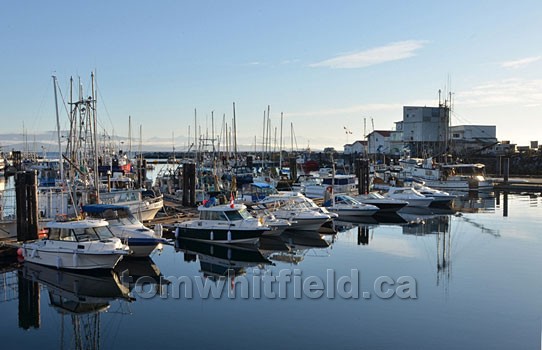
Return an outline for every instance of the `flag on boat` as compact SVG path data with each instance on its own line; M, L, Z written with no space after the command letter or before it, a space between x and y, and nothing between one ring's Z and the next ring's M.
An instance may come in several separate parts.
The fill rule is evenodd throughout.
M230 202L230 208L234 209L232 208L234 208L234 198L233 193L231 193Z

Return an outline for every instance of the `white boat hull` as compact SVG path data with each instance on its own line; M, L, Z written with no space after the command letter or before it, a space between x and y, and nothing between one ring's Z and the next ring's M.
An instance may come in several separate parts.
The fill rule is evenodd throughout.
M105 249L101 251L98 250L94 253L85 252L85 249L76 249L63 246L62 242L45 240L41 240L23 244L23 256L26 261L38 264L54 267L60 269L78 269L82 270L103 269L111 269L121 260L123 256L128 254L127 250L120 250ZM99 245L105 243L92 242L93 245ZM87 247L91 245L80 244L80 246Z

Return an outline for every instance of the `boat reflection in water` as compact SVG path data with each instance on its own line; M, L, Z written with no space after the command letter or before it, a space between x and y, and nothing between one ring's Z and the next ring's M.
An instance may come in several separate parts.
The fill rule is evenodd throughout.
M267 252L269 259L276 262L292 264L296 265L303 261L306 255L311 252L317 256L323 255L318 251L326 251L325 256L328 255L326 250L330 245L329 241L323 237L332 237L335 235L323 235L316 231L295 231L286 231L279 237L282 242L282 246L279 242L274 243L278 246L282 247L282 249L273 251L269 250Z
M142 296L141 292L147 295L156 295L156 293L161 292L160 288L165 287L169 284L168 280L164 278L158 267L150 257L144 257L146 258L130 259L122 259L113 270L120 276L121 283L126 286L132 291L136 288L135 294Z
M228 276L240 276L245 274L247 268L254 267L262 268L267 265L272 263L262 255L256 246L250 245L240 245L232 244L224 245L179 238L175 245L176 251L180 251L184 252L186 261L194 261L199 260L200 266L200 270L204 278L208 278L213 280L217 280L221 277Z
M452 202L451 206L454 210L466 213L479 213L486 212L488 213L495 212L496 202L499 197L495 195L494 191L485 191L483 192L454 192L456 198Z
M60 270L42 265L25 262L21 270L20 278L31 284L39 283L47 289L49 297L49 304L62 316L61 323L61 344L64 344L66 339L70 339L74 341L71 347L77 349L96 349L104 346L105 338L101 337L100 313L109 309L112 302L116 300L131 301L128 288L122 285L116 273L112 271L91 274ZM26 302L35 305L39 305L39 288L33 288L31 293L25 296ZM71 321L71 327L64 327L64 316L68 316ZM74 334L69 334L71 329ZM39 310L37 313L39 318Z

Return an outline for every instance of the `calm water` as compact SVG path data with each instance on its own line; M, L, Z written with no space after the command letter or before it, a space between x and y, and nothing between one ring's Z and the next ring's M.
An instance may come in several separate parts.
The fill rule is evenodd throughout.
M508 203L501 194L494 197L457 201L461 211L414 211L401 216L384 218L382 224L373 220L360 223L337 223L337 235L293 234L263 241L260 250L227 248L186 242L166 247L149 260L123 261L118 271L128 270L134 281L146 281L145 285L130 283L127 277L122 285L118 274L87 276L63 272L28 264L16 269L7 265L0 276L0 331L2 347L53 349L64 348L231 348L244 349L309 348L492 349L539 349L541 345L542 315L541 232L542 196L508 195ZM205 297L198 291L198 283L218 287L223 283L225 291L220 298ZM290 276L290 283L269 283L271 289L266 291L266 277ZM171 280L185 278L179 289L173 284L158 287L160 275ZM355 296L350 284L338 281L354 281L358 276L359 296ZM235 271L236 277L220 281L219 277L229 268ZM186 295L188 280L192 285L192 295ZM400 294L383 295L391 290ZM242 295L245 287L249 295Z

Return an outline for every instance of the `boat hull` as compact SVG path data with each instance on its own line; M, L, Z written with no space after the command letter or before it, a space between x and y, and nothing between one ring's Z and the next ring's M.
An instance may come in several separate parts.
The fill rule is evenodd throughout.
M407 205L407 203L395 203L378 201L364 200L363 203L377 206L379 209L378 213L394 213L398 211Z
M55 251L39 250L41 249L23 248L23 255L26 261L33 263L57 268L58 269L96 270L105 269L113 269L122 258L124 254L83 254L73 251L62 253Z
M353 208L352 209L346 208L339 208L327 207L328 210L332 212L336 213L341 217L352 217L367 216L371 216L375 214L378 210L359 209Z
M318 231L323 224L330 219L320 218L296 218L291 222L291 226L285 231Z
M162 240L155 239L137 238L128 238L127 243L132 253L128 256L131 258L142 258L147 257L160 245Z
M257 229L237 230L223 229L195 228L184 226L177 226L175 234L177 238L182 238L217 243L257 243L264 232L269 231L267 228Z

